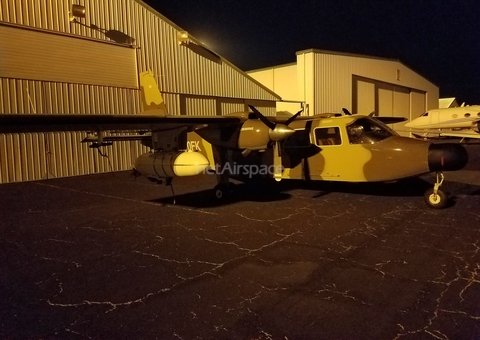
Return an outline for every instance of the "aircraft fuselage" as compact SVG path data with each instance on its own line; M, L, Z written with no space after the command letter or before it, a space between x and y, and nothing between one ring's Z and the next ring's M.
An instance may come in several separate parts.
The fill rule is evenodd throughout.
M419 175L433 171L458 170L466 164L467 156L464 148L459 145L445 144L439 147L425 141L400 136L378 120L367 117L355 115L347 116L295 121L289 125L296 132L281 143L281 151L283 171L280 178L285 179L323 180L353 182L373 182L390 181ZM229 170L246 172L239 176L237 172L229 175L233 178L247 178L252 176L246 176L248 165L257 170L261 165L265 169L275 163L272 147L265 150L252 151L246 155L240 150L230 150L228 157ZM203 153L209 161L211 169L221 169L217 148L195 133L190 131L187 145L191 150Z
M477 126L476 122L480 121L480 105L473 106L438 109L433 109L426 112L419 117L412 120L404 125L405 127L413 129L449 129L474 128Z

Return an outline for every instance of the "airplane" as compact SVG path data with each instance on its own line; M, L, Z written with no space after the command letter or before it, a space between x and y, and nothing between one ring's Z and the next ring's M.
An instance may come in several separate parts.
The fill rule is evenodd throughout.
M419 117L405 124L404 126L417 131L411 133L418 138L428 138L429 135L451 137L470 138L475 138L480 139L480 105L468 106L462 106L460 107L437 109L430 110L424 113ZM416 132L423 132L423 136Z
M436 183L426 191L424 198L427 205L433 208L445 208L449 197L440 189L444 180L443 171L461 170L469 160L465 148L458 144L437 144L400 136L385 124L400 122L403 118L359 115L319 114L311 116L301 116L301 111L288 117L266 117L253 106L249 106L251 111L233 113L223 116L201 116L169 115L151 70L140 73L140 80L144 110L141 114L131 115L45 114L0 114L0 133L15 133L73 131L89 132L83 141L95 148L111 145L114 141L137 140L152 150L140 156L135 160L134 171L157 183L165 181L168 186L174 177L192 176L204 173L216 174L218 183L213 190L215 199L221 200L232 194L230 178L245 181L256 179L274 180L295 179L309 181L374 182L390 182L436 171ZM115 135L120 131L131 133L126 135Z

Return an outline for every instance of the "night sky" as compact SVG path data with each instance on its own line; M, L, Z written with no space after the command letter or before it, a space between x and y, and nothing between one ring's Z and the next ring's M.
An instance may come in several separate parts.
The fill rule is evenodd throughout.
M476 0L421 1L316 0L278 1L266 0L144 0L148 4L220 55L245 71L288 63L296 61L296 51L313 48L397 59L440 87L440 97L456 97L459 104L465 101L467 105L480 104L480 3Z

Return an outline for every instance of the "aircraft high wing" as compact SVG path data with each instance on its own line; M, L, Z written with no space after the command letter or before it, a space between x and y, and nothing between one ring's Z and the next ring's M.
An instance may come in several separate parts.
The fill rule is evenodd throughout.
M242 117L226 116L210 117L206 120L204 116L135 115L86 115L64 114L2 114L0 117L0 133L7 133L46 132L71 131L104 131L113 130L160 131L169 130L182 127L189 127L192 131L198 128L203 128L207 122L211 126L220 124L224 126L232 125L235 126L242 122Z
M85 131L91 133L82 141L92 143L96 146L108 145L109 142L127 140L138 140L156 152L162 155L161 161L157 161L157 157L151 159L151 164L144 164L146 160L137 167L151 166L152 170L157 164L163 170L154 170L154 175L165 175L160 177L171 177L178 173L185 175L195 175L202 172L209 164L208 160L200 154L187 151L187 133L195 132L214 146L224 150L246 150L250 151L266 150L271 144L281 141L295 132L288 126L300 113L285 119L268 119L254 108L255 112L240 112L225 116L212 117L208 116L139 115L81 115L59 114L0 114L0 133L56 132L61 131ZM123 132L129 131L135 134L123 135L105 134L109 132Z
M430 135L455 137L470 138L480 138L480 105L476 105L474 106L465 106L452 108L436 109L430 110L426 112L419 117L405 124L405 127L412 129L412 133L416 136L421 137L427 137ZM423 136L419 134L421 132Z
M168 115L162 97L151 72L145 72L140 75L145 111L137 115L7 114L0 114L0 133L16 133L74 131L84 131L88 133L83 142L91 143L93 147L107 146L115 141L128 140L137 140L152 150L136 158L135 170L155 182L166 180L168 185L174 177L193 176L212 168L218 179L218 184L214 189L215 197L221 199L231 192L230 177L246 181L257 175L262 178L316 180L355 182L386 182L433 172L437 173L435 186L425 193L425 201L430 207L441 208L446 206L447 196L440 189L444 178L442 171L458 170L464 167L468 159L467 151L459 144L434 144L424 141L402 137L383 123L383 117L359 115L320 114L312 116L300 116L302 111L287 117L267 117L254 107L249 105L251 111L234 113L224 116L194 116ZM397 122L399 118L386 117L388 123ZM203 146L190 149L189 145Z

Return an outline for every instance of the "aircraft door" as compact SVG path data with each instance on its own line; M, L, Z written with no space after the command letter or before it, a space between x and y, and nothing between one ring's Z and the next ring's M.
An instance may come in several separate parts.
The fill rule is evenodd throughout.
M343 181L352 181L363 180L363 176L362 167L357 164L363 164L370 155L361 144L351 143L346 131L343 127L335 126L329 127L319 127L314 130L315 142L317 146L321 148L320 153L309 159L310 171L312 175L312 179L322 180Z

